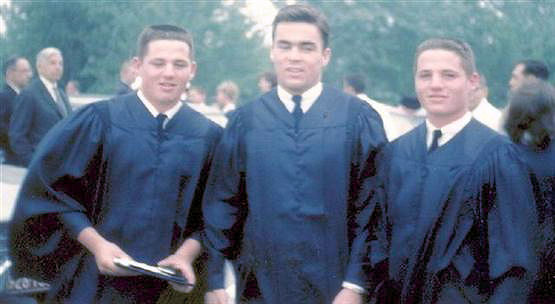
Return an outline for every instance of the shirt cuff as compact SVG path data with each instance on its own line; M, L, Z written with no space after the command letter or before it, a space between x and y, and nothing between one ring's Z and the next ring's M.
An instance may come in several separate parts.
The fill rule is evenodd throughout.
M345 281L342 282L342 287L348 289L349 289L357 293L358 294L366 294L367 292L364 288L356 284Z

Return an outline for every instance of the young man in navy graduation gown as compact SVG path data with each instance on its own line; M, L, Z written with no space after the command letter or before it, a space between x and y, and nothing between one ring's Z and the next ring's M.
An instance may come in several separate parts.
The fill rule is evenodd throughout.
M362 185L375 174L373 157L386 140L381 120L375 111L362 101L321 83L322 70L328 64L331 54L328 44L328 25L323 15L312 7L294 4L280 10L273 23L273 43L270 55L278 78L278 87L236 111L230 121L218 146L203 205L205 224L205 245L209 251L207 303L227 303L222 270L224 258L235 259L240 277L238 294L241 302L289 303L360 303L366 286L365 274L360 270L365 258L361 253L365 237L360 237L359 212L363 207L369 190Z
M154 303L167 285L163 280L131 273L114 264L114 258L127 258L150 264L167 266L177 269L191 283L196 283L191 263L200 252L199 231L201 227L200 203L213 150L221 134L221 128L182 104L179 98L196 71L191 34L182 28L170 25L148 26L139 37L138 58L134 59L143 82L139 92L88 105L56 126L39 145L21 189L10 233L11 254L15 263L14 274L34 277L51 283L51 289L47 296L47 302L88 303ZM186 293L191 288L172 284L175 289Z
M535 252L532 240L537 220L532 192L523 166L514 147L508 140L472 118L467 106L473 89L479 81L471 48L465 42L449 39L429 39L420 44L415 55L414 80L417 96L428 114L425 122L386 147L378 158L379 189L370 206L375 208L370 220L371 241L369 245L373 293L379 303L480 303L487 301L494 303L524 303L526 296L526 278L535 272Z

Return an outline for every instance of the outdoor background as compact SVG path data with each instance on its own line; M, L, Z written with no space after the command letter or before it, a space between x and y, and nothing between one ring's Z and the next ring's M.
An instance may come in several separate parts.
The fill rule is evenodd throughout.
M134 55L137 36L145 25L169 23L186 27L193 32L196 45L196 59L199 70L193 83L204 87L211 98L218 83L228 79L237 82L241 89L241 104L257 96L256 79L259 74L271 68L268 55L270 45L271 23L277 9L293 1L139 1L14 1L0 0L0 58L2 62L9 56L17 53L29 58L34 65L36 52L45 47L52 46L61 49L64 57L65 70L62 84L73 78L80 82L82 92L92 94L112 94L116 88L121 61ZM490 89L490 102L499 107L505 106L508 80L514 63L520 59L531 58L545 61L552 71L555 67L555 1L457 1L453 0L433 1L307 1L322 10L327 16L332 29L331 44L333 55L324 77L325 82L340 86L342 76L353 72L365 75L368 80L368 96L395 105L402 95L413 95L412 70L414 49L420 41L433 36L445 36L463 39L470 43L475 52L479 69L487 78Z

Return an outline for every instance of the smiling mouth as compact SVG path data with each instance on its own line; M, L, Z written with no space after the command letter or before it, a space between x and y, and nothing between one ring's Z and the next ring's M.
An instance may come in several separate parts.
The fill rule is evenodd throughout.
M439 96L433 95L435 96L428 96L428 99L431 100L444 100L448 97L446 96Z
M175 84L161 83L158 85L163 89L167 90L175 88L176 86Z
M303 72L303 69L299 68L287 68L286 71L292 74L299 74Z

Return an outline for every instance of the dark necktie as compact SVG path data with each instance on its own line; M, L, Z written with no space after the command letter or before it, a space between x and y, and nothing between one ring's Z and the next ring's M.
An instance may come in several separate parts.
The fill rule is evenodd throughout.
M437 149L438 147L438 141L439 139L442 135L442 133L440 129L436 129L438 130L434 130L433 133L432 142L428 152L431 152Z
M164 139L164 123L167 118L167 115L161 113L156 117L157 121L157 128L158 136L160 140Z
M292 98L295 104L295 106L293 110L293 116L295 123L295 129L297 130L301 119L303 115L302 109L301 108L301 104L302 96L298 95L294 95Z
M68 113L67 113L64 102L63 101L59 91L57 87L55 87L57 86L53 87L55 98L55 102L57 105L59 109L59 110L63 117L66 117Z

